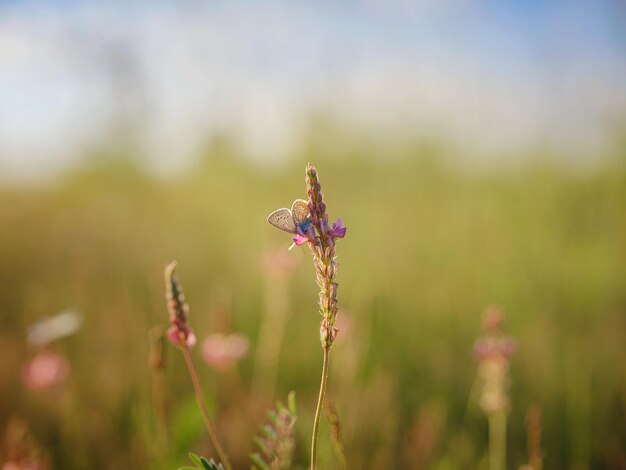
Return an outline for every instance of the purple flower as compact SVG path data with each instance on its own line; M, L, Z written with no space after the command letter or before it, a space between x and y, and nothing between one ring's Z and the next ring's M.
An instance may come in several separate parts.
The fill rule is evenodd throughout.
M337 285L336 280L337 266L335 250L335 239L345 237L346 230L340 217L331 229L328 223L328 216L316 168L309 164L306 169L306 180L311 224L307 233L299 233L297 239L294 236L294 242L299 243L309 242L316 271L316 278L320 289L319 298L320 312L324 317L320 331L320 338L324 348L329 349L334 341L337 331L334 326L337 314Z
M347 228L343 226L341 218L338 218L337 222L333 224L333 227L328 232L329 235L334 238L342 238L345 236Z

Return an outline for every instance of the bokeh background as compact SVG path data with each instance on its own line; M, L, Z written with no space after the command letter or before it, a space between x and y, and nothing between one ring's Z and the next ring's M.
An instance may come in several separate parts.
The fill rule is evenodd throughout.
M360 1L338 2L111 1L0 1L0 457L4 462L25 455L50 469L176 468L186 463L188 450L212 455L181 356L169 344L164 347L164 368L156 369L158 326L167 326L162 268L174 258L191 308L190 320L201 342L193 352L220 430L237 468L247 468L252 436L265 420L263 411L295 389L299 407L297 462L305 468L321 364L313 265L305 250L286 251L291 239L265 222L269 212L305 195L304 170L307 161L317 165L331 218L342 217L349 232L339 243L340 336L332 352L330 390L340 416L350 469L487 469L487 421L479 406L473 345L480 333L481 312L493 303L502 306L505 332L519 343L511 362L508 467L515 468L528 461L525 416L530 406L541 410L545 469L625 469L626 465L626 11L623 1ZM67 311L83 322L76 333L44 345L27 340L29 328L42 319ZM321 449L321 467L338 469L324 422Z

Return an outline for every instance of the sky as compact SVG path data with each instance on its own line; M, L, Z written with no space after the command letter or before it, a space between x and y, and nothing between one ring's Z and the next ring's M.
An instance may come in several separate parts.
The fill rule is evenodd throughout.
M57 172L73 164L101 142L109 143L131 133L147 164L158 169L191 165L211 135L229 132L249 158L263 162L284 162L298 149L312 116L325 115L348 128L384 141L434 135L490 158L505 158L544 145L570 156L573 161L591 161L613 147L626 119L626 4L618 0L570 1L373 0L336 2L272 1L145 0L133 1L0 1L0 173L7 178L25 178Z

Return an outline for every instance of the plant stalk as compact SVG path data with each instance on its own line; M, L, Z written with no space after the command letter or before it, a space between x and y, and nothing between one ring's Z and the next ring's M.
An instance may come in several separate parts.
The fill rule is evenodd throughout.
M180 347L181 350L185 359L193 384L197 402L199 408L206 428L221 462L224 466L225 470L232 470L228 457L219 440L216 429L210 417L204 401L202 388L197 371L193 363L189 350L184 347Z
M506 425L507 417L505 411L495 411L497 412L490 413L488 418L489 428L489 470L506 470Z
M323 364L319 395L314 421L313 427L311 451L311 470L317 470L317 452L319 425L323 406L327 383L329 363L329 356L330 346L323 346Z

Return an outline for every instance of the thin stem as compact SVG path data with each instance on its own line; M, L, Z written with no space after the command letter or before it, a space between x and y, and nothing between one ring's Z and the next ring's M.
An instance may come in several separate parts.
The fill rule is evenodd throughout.
M506 412L502 411L497 411L499 412L490 413L488 418L489 426L489 470L506 470Z
M204 401L202 388L199 377L192 360L189 350L184 347L180 347L181 350L185 359L193 384L197 402L199 408L206 428L219 457L226 470L232 470L228 457L223 448L220 442L214 425L210 417Z
M323 347L323 365L319 396L314 420L311 451L311 470L317 470L317 450L319 425L325 394L328 376L329 358L329 347Z
M324 404L325 416L331 428L331 439L336 456L341 470L347 470L347 463L344 450L343 440L341 434L341 425L334 404L331 400L326 400Z
M158 446L158 450L161 455L166 452L168 448L167 427L166 423L165 404L163 379L163 374L162 370L153 371L152 386L152 399L155 415L156 427Z

